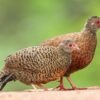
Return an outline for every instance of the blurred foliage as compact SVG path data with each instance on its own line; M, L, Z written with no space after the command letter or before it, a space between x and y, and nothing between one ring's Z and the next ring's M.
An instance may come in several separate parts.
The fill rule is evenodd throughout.
M4 60L6 56L22 48L34 45L37 45L45 40L58 35L67 33L69 32L80 31L88 17L95 15L100 16L99 11L100 7L99 3L100 1L98 0L92 1L94 0L8 0L0 0L0 65L1 69L3 68L4 64ZM97 33L98 41L98 45L96 51L95 56L91 64L86 68L85 69L73 74L72 76L73 80L77 85L78 86L83 87L96 85L100 85L100 77L99 79L100 73L100 69L99 67L100 63L99 58L100 60L99 50L100 52L100 32ZM31 88L31 86L27 86L19 82L12 82L8 84L7 84L5 88L5 90L23 90L29 88ZM49 82L51 83L45 85L48 87L53 87L57 85L59 83L55 82ZM65 85L68 87L69 85L67 81L65 81Z

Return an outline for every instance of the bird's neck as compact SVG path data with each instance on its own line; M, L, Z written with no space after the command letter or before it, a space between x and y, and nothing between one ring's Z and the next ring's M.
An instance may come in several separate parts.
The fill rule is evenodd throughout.
M65 51L62 49L60 49L60 54L61 56L59 57L66 59L66 62L69 62L69 65L67 65L68 67L71 63L72 59L72 51Z
M59 50L60 54L65 56L70 58L71 56L72 51L68 50L65 51L62 47L59 47ZM66 55L67 55L68 56L66 56Z
M90 35L88 34L95 36L96 36L96 32L97 30L89 28L90 27L85 27L86 28L83 28L82 32L83 34L87 34Z
M88 24L91 24L89 22L85 24L83 30L82 29L83 33L84 33L96 35L97 29L93 27L92 27Z

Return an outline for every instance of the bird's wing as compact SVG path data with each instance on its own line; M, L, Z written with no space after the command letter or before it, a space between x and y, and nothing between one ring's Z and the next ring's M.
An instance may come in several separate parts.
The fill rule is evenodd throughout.
M33 60L35 60L33 62L37 64L36 68L38 68L38 70L44 69L50 66L51 66L51 65L54 61L55 60L59 57L58 56L56 49L53 47L51 47L48 49L49 48L45 49L47 47L42 48L45 50L41 51L40 55L37 51L37 55L36 53ZM55 49L55 50L54 51L54 49Z
M52 46L48 47L46 46L42 47L43 46L39 47L33 48L35 47L32 48L24 49L24 51L18 51L22 53L20 53L20 57L18 56L19 57L18 60L21 56L22 57L23 54L24 56L25 57L21 59L23 59L21 62L23 63L20 69L23 68L21 69L31 70L35 72L38 72L42 70L40 69L44 69L49 66L50 66L50 62L54 61L53 60L53 58L54 60L57 54L55 50L53 49L56 47L50 47ZM10 57L9 55L8 59ZM19 60L18 63L20 62Z

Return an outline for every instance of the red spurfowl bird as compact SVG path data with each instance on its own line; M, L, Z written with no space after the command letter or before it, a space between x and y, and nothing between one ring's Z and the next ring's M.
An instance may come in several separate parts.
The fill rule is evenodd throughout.
M7 82L14 80L18 80L24 83L29 85L34 84L42 88L43 88L42 83L47 83L47 82L55 80L64 75L69 66L71 62L71 55L72 51L78 49L77 43L76 45L72 40L65 40L61 43L60 43L58 47L48 46L36 46L30 47L20 50L13 54L8 56L5 61L5 65L3 70L0 74L0 90L2 90L4 86L5 86Z
M47 46L47 45L52 46L53 46L57 47L59 44L60 43L65 39L71 39L75 41L78 45L80 49L81 52L76 51L78 50L72 52L72 60L71 64L69 68L66 72L64 76L68 77L67 78L67 79L72 87L72 89L77 89L77 88L73 83L71 80L70 76L72 73L84 68L88 65L89 65L93 58L95 51L97 43L97 39L96 34L97 31L100 27L100 17L94 16L93 16L87 20L85 25L81 32L77 32L63 35L53 38L42 43L42 45ZM63 79L61 76L60 81L60 85L57 87L60 87L60 89L64 89L63 83Z

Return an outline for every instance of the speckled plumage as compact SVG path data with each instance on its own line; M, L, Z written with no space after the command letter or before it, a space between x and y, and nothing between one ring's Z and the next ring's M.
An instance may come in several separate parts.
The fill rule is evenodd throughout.
M59 36L46 41L42 43L42 45L47 46L47 45L52 46L53 46L57 47L61 41L62 42L65 39L71 39L75 41L79 47L81 52L76 51L78 50L72 52L72 61L68 70L67 70L65 75L67 78L70 77L70 74L84 68L85 67L92 61L94 55L97 42L96 32L100 27L100 17L94 16L92 16L92 17L88 19L84 28L81 32L72 33ZM73 88L75 87L71 82L71 84Z
M64 72L68 66L69 62L69 59L66 54L62 56L62 54L60 54L59 49L54 47L30 47L19 51L12 55L8 57L7 56L5 67L6 68L8 69L9 67L10 72L13 72L17 79L27 84L30 84L35 83L33 84L40 83L45 83L51 80L55 80L56 79L61 75L63 75Z
M1 81L0 81L1 83L3 79L4 80L7 75L12 74L12 78L16 80L20 80L22 82L26 84L36 84L47 83L47 82L55 80L64 75L64 74L71 62L71 52L70 48L67 48L68 43L72 42L68 40L67 39L67 43L63 42L57 47L47 46L38 46L30 47L20 50L13 54L8 56L5 61L5 66L3 70L3 72L1 72L0 77Z

